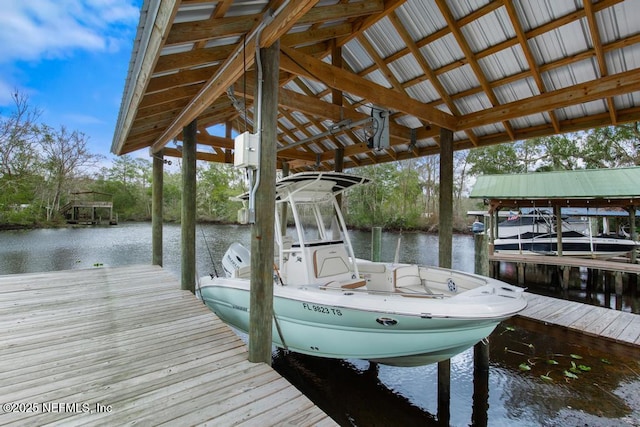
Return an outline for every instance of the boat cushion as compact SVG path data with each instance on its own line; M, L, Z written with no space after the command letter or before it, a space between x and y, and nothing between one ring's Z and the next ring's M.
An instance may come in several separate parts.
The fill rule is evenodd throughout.
M347 261L347 255L344 246L340 245L341 246L334 246L317 249L314 253L313 258L313 264L315 277L319 278L338 275L346 273L350 271Z
M386 268L385 264L380 263L368 262L361 262L357 263L357 265L359 273L385 273L386 269Z
M395 281L395 287L398 288L418 285L422 284L420 276L419 267L416 265L410 265L406 266L397 267L394 271Z

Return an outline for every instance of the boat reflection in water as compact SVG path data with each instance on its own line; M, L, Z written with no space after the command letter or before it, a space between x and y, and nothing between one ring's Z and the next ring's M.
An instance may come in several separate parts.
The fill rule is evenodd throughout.
M514 318L500 325L490 337L490 362L488 370L474 369L472 349L451 359L451 412L438 409L437 365L406 368L372 364L361 360L333 360L277 350L273 360L273 367L341 425L378 426L468 426L637 426L640 419L640 361L637 348L616 344L518 318ZM449 419L438 418L439 413L449 414ZM572 361L578 373L572 374Z

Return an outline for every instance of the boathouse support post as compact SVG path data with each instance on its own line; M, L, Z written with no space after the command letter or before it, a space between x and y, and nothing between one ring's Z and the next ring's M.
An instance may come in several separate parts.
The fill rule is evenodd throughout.
M563 256L562 232L562 225L561 208L559 204L554 207L554 212L556 219L556 224L557 246L557 256Z
M453 133L451 130L442 128L440 132L440 162L439 181L440 185L439 196L439 223L438 228L439 240L439 267L448 268L452 268L452 246L453 224Z
M163 266L163 178L164 154L162 150L152 154L153 159L152 164L152 265Z
M474 269L476 274L479 274L485 276L489 276L489 267L490 269L489 260L489 247L487 241L487 235L483 233L478 233L474 235L475 263Z
M474 365L473 386L472 425L477 426L487 426L489 402L489 365L490 355L488 342L482 341L474 345Z
M196 161L197 139L197 121L193 120L191 123L183 128L182 163L182 182L183 192L182 196L181 219L181 289L190 291L195 294L195 285L196 279L195 274L196 258L195 237L196 215Z
M568 290L569 286L571 267L567 265L563 266L561 266L562 276L562 289L564 290Z
M261 48L259 52L263 78L261 91L255 91L261 98L257 132L259 136L259 166L257 172L260 176L256 180L257 188L255 194L256 218L251 230L250 322L249 327L249 361L271 365L272 353L272 324L277 315L273 310L274 225L275 217L275 190L277 159L277 130L278 88L280 42L276 41L270 47ZM286 341L286 336L282 338Z
M440 164L439 181L440 185L439 198L439 230L438 234L439 248L439 267L448 268L452 267L453 209L453 131L441 127L440 134ZM450 359L438 363L438 416L439 422L448 424L450 412Z
M622 272L616 271L614 274L614 286L616 298L616 310L621 310L622 308L623 283L623 277Z
M488 394L489 366L489 344L484 340L474 345L474 367L472 421L472 425L487 425ZM490 237L483 233L479 233L474 236L475 250L475 258L474 273L488 277L490 268L489 261L487 241Z
M450 419L450 377L451 359L438 362L438 380L437 385L438 395L437 416L439 425L448 426Z
M638 234L636 228L636 210L635 206L631 206L629 210L630 237L631 241L638 241ZM630 261L633 264L635 264L637 260L637 250L631 250Z
M520 286L524 286L525 280L525 264L523 263L518 263L516 264L517 274L517 284Z

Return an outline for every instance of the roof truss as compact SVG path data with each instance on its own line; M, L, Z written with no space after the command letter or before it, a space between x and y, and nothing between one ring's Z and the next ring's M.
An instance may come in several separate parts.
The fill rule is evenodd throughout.
M280 38L281 50L278 107L278 161L289 163L291 170L334 168L337 154L344 157L344 168L438 154L440 128L453 129L455 150L586 129L637 120L640 98L640 23L627 17L640 13L637 0L611 0L571 2L502 1L336 0L332 2L312 0L201 1L197 0L160 0L156 10L145 2L112 150L119 155L146 148L156 152L181 135L182 128L197 118L202 160L233 162L233 133L252 129L255 77L254 62L256 46L263 47ZM346 129L342 124L367 118L373 105L391 110L390 147L372 151L365 142L365 128ZM225 137L212 135L211 126L226 125ZM167 147L166 155L180 155Z

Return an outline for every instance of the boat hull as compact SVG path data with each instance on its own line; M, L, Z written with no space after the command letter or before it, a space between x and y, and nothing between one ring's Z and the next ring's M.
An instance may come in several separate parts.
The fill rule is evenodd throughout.
M513 314L498 315L488 318L471 318L435 317L425 313L423 315L362 309L349 304L349 298L361 300L363 295L356 296L351 292L336 292L332 302L331 292L313 291L305 292L298 290L286 292L286 287L277 287L278 292L274 296L274 319L272 327L272 342L278 347L305 354L334 358L359 358L392 365L407 366L422 365L447 359L465 350L489 335L500 322ZM238 287L233 280L219 279L217 284L202 286L201 293L204 303L225 322L246 333L249 329L249 287ZM414 303L415 298L408 298L407 303ZM516 310L520 310L525 306L519 305Z
M571 237L567 238L562 238L562 254L566 256L598 258L605 259L625 255L637 247L637 243L633 241L620 239L608 238L594 238L590 241L588 237L578 238ZM507 239L496 239L494 242L494 251L507 254L518 254L523 253L548 255L556 255L558 252L558 246L557 237L550 238L540 237L535 239L519 239L515 238Z

